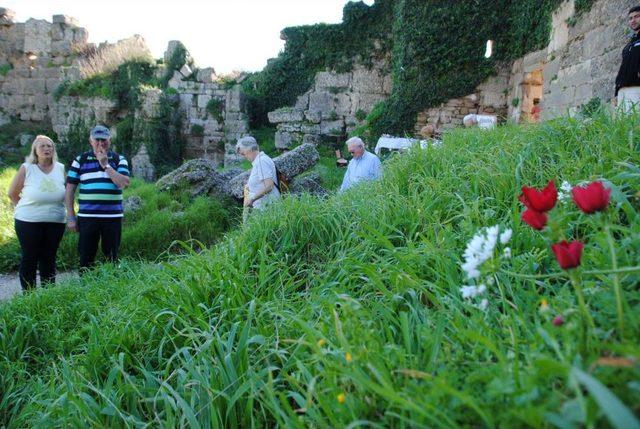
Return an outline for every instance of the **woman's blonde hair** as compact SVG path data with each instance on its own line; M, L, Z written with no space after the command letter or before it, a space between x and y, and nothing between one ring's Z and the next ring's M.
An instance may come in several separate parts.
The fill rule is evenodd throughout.
M57 153L55 144L53 140L47 136L43 135L37 135L32 143L30 154L26 157L26 163L34 164L38 164L38 159L36 151L38 144L42 141L46 141L52 144L53 150L52 162L55 163L58 161Z

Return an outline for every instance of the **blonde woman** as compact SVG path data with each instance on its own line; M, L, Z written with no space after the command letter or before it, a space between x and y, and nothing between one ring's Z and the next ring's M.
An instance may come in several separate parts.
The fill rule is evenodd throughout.
M64 206L65 186L65 177L64 166L57 161L57 155L54 142L48 136L38 135L32 143L31 152L14 177L8 191L8 195L15 208L14 214L15 228L22 252L19 275L23 290L34 288L36 284L36 272L39 268L41 285L55 283L56 269L56 254L65 229L65 210Z

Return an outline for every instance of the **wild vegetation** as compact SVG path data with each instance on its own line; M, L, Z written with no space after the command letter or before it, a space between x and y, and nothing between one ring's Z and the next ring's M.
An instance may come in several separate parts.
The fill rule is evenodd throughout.
M210 250L157 265L129 263L96 271L91 277L27 295L0 306L0 426L188 427L353 427L361 425L392 427L638 427L639 404L640 266L640 197L640 117L611 117L600 112L589 119L561 119L534 126L507 126L491 131L461 130L445 135L444 145L391 158L384 166L384 179L327 199L289 198L230 234ZM557 183L603 180L611 190L611 203L600 214L585 215L569 199L553 209L573 226L562 230L566 238L586 243L579 267L569 270L560 269L545 235L521 223L520 187L543 187L552 178ZM485 310L462 296L460 288L468 282L461 267L465 246L480 229L494 225L512 230L509 258L493 254L481 271L488 278Z
M375 139L383 133L401 135L406 132L411 135L417 113L423 109L434 106L446 100L468 95L495 70L497 65L546 46L549 40L552 12L563 2L559 0L496 0L480 2L457 2L409 0L394 1L377 0L370 6L358 1L345 4L342 23L330 25L324 24L286 28L282 31L286 44L284 50L260 72L251 76L243 82L243 88L249 98L252 125L266 123L266 112L294 104L297 96L301 95L311 87L316 72L326 69L342 72L350 70L358 63L370 66L374 60L386 59L393 78L393 90L390 98L369 114L366 128L359 131L368 133ZM589 10L595 0L581 0L576 2L576 10L579 15ZM494 55L488 59L484 57L487 40L494 40Z
M197 250L217 242L229 228L238 222L239 210L233 202L203 197L191 199L187 192L171 194L157 191L154 185L134 179L131 187L125 190L124 199L130 198L139 199L139 208L125 215L120 256L127 259L153 261L167 259L171 256L185 251L185 245L192 250ZM0 274L17 271L20 260L20 248L13 228L13 209L5 192L16 171L16 168L6 168L0 172L0 187L3 191L0 200L1 213L0 218ZM77 234L66 232L58 252L58 270L68 270L78 267Z

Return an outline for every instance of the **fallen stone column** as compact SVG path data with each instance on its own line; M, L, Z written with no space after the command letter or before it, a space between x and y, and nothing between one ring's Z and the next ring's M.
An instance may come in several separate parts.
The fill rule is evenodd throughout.
M313 167L319 161L319 154L314 144L307 143L299 146L294 149L279 156L273 159L277 169L282 173L290 180ZM249 178L250 171L247 171L231 179L229 183L229 189L232 196L238 199L243 199L243 189Z

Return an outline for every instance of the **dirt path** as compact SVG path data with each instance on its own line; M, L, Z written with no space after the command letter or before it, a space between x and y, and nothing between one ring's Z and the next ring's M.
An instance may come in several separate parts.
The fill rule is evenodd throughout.
M10 274L0 274L0 301L8 300L14 296L22 293L19 280L17 273ZM77 278L77 272L65 272L63 273L58 273L57 278L58 282L70 279Z

